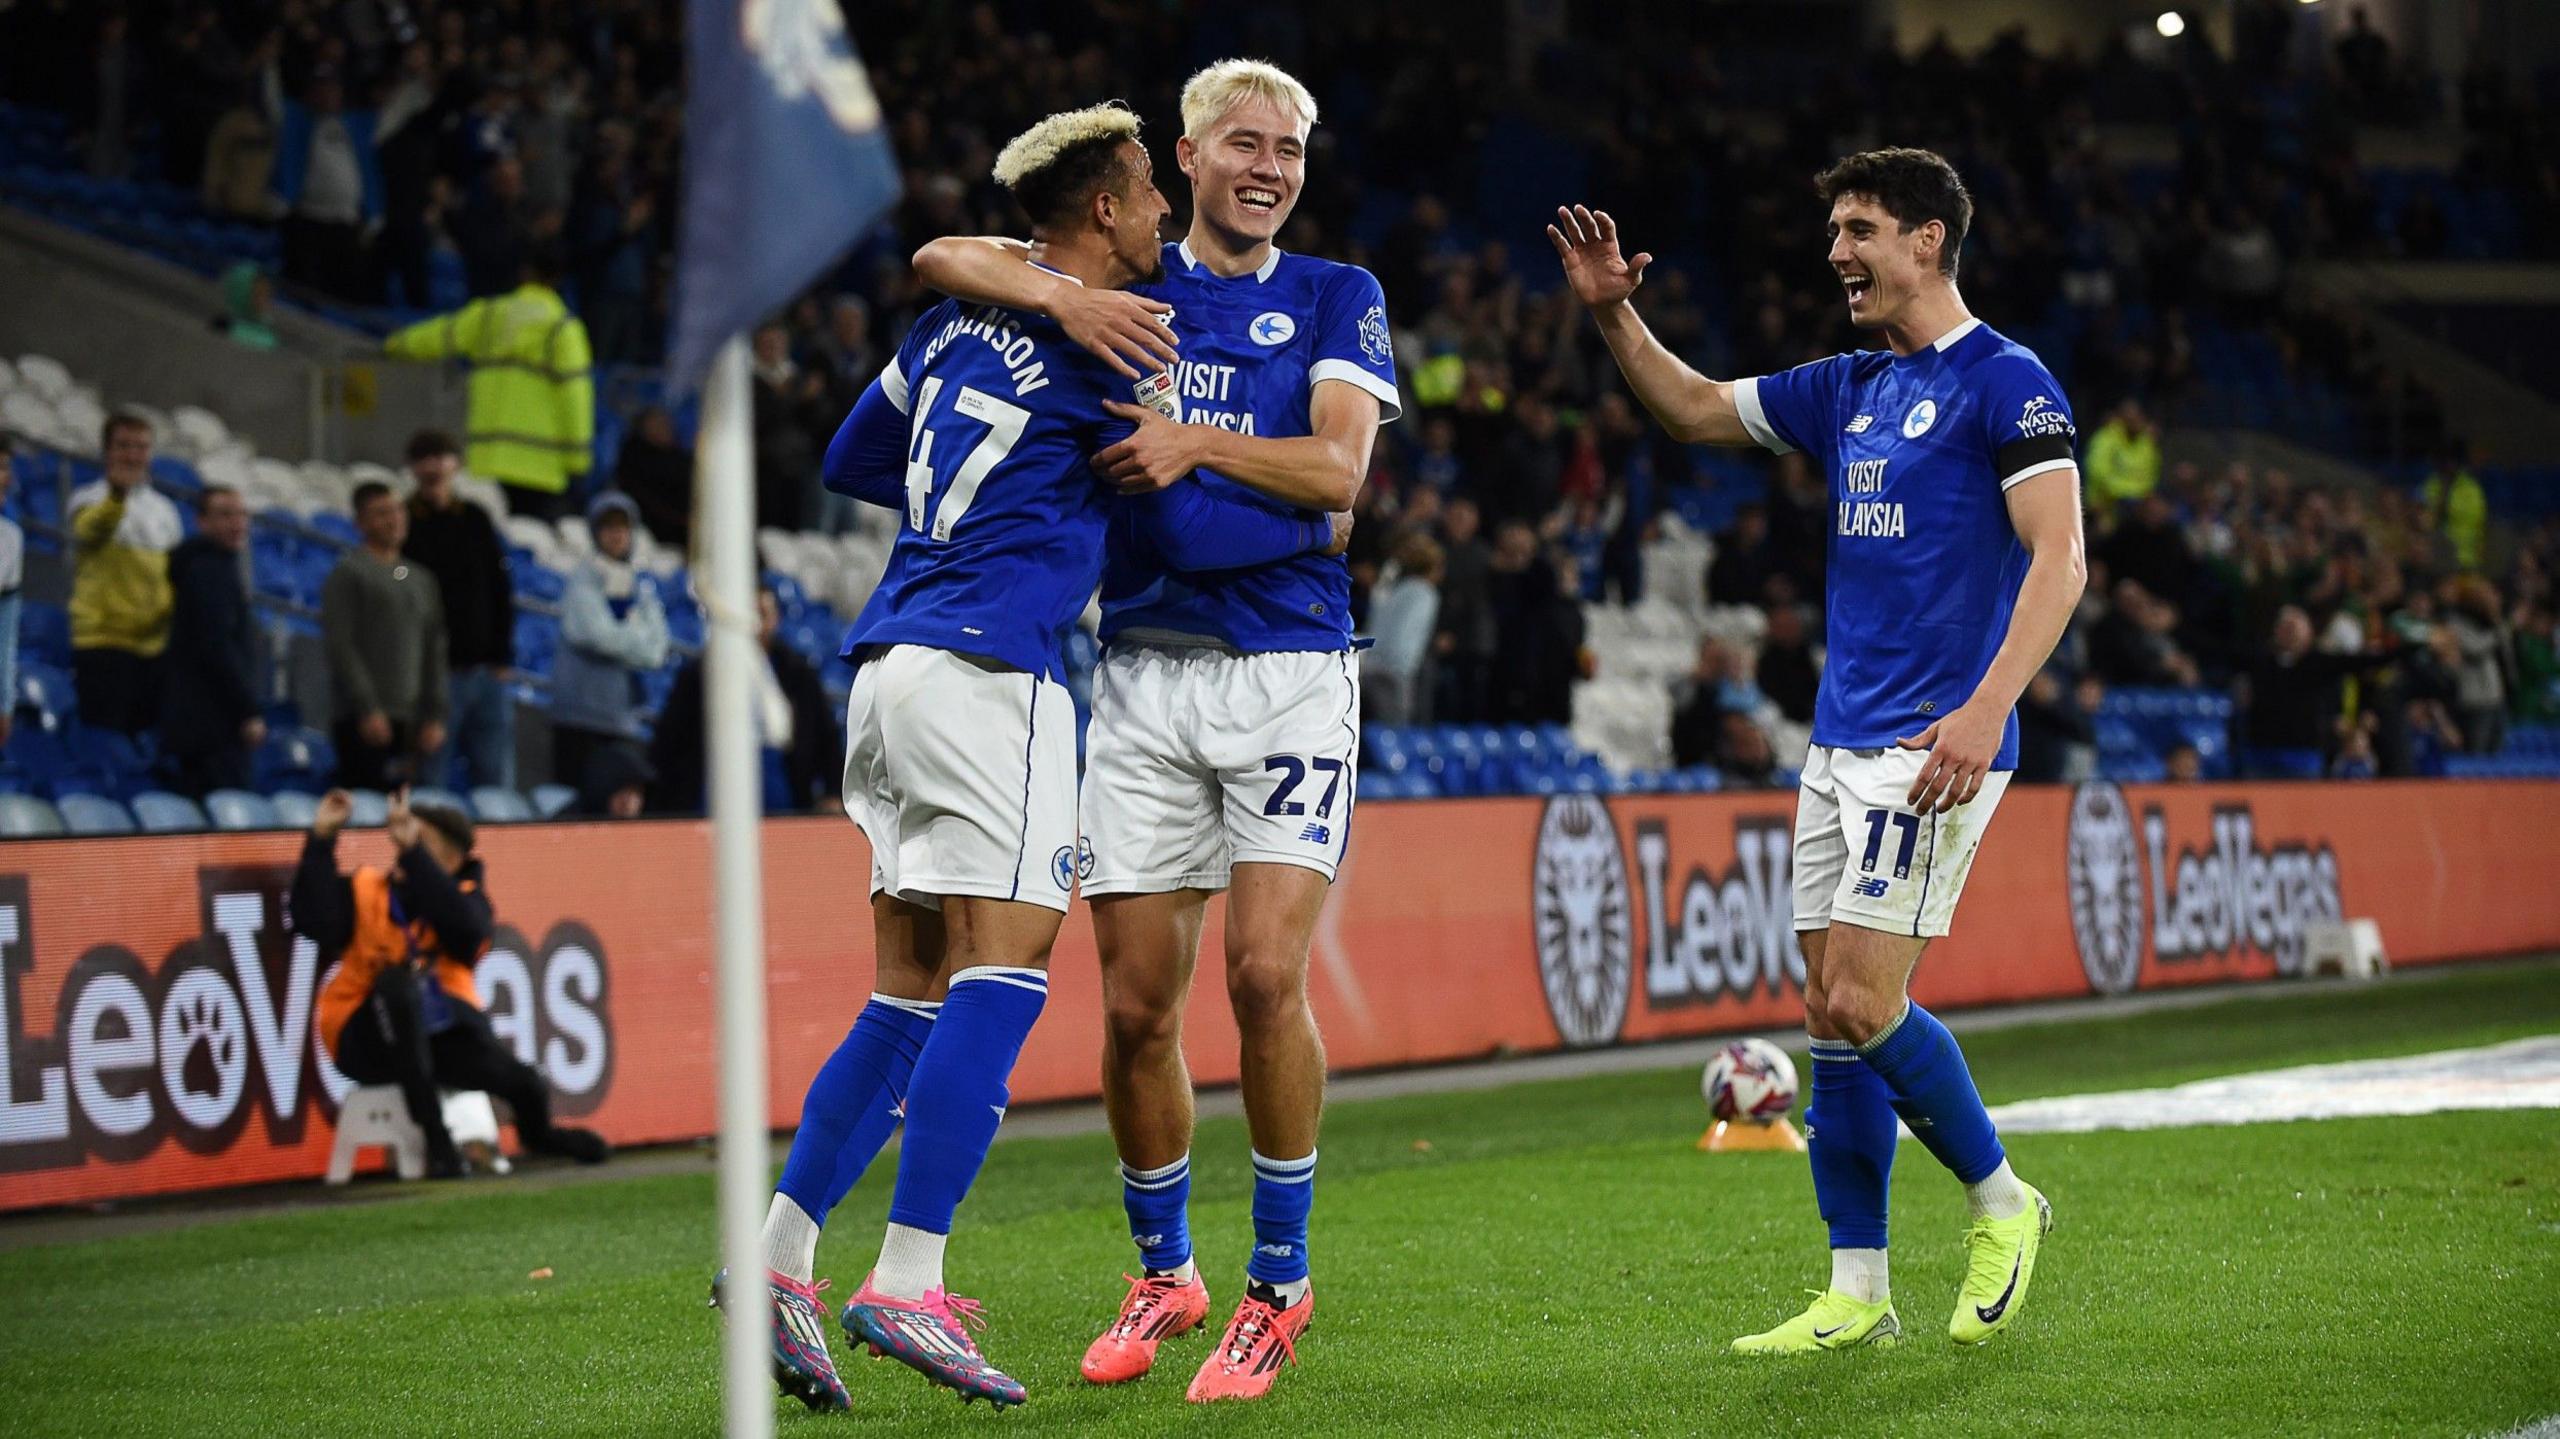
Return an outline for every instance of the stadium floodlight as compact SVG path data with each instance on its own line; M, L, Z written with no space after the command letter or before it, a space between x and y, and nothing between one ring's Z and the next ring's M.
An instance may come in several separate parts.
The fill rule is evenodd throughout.
M2171 10L2160 13L2155 22L2158 33L2164 38L2175 39L2181 36L2187 28L2185 19L2178 11Z

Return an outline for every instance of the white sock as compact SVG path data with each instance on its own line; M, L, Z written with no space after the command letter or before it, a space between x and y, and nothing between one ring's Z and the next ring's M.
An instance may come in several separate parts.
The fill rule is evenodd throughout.
M786 1195L777 1192L773 1197L762 1231L762 1242L767 1268L805 1284L812 1281L815 1249L821 1232L817 1223Z
M2030 1202L2026 1188L2015 1175L2005 1158L1996 1170L1980 1182L1965 1186L1971 1217L2001 1219L2011 1218L2023 1212Z
M1838 1248L1831 1251L1833 1264L1830 1288L1862 1303L1877 1303L1889 1298L1889 1278L1887 1250L1880 1248Z
M1187 1259L1174 1269L1163 1271L1148 1271L1150 1275L1172 1278L1183 1283L1189 1283L1197 1274L1196 1256Z
M1275 1293L1279 1301L1279 1308L1286 1309L1300 1302L1310 1291L1311 1281L1303 1278L1298 1280L1268 1285Z
M899 1299L920 1300L931 1290L943 1287L943 1260L948 1237L892 1222L887 1228L882 1251L870 1284L881 1293Z

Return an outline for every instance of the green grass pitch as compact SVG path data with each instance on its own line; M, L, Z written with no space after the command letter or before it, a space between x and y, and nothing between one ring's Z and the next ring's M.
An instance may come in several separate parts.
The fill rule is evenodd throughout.
M1029 1407L999 1417L837 1345L856 1412L814 1417L777 1398L783 1434L1151 1434L2490 1434L2560 1410L2560 1112L2019 1138L2017 1168L2054 1198L2058 1217L2021 1327L1979 1351L1957 1351L1942 1336L1960 1264L1961 1195L1920 1148L1904 1146L1895 1179L1895 1291L1911 1340L1899 1349L1793 1361L1736 1360L1725 1341L1783 1317L1828 1273L1804 1161L1791 1155L1699 1155L1696 1073L1685 1068L1336 1106L1327 1119L1314 1241L1319 1309L1297 1370L1261 1405L1197 1411L1181 1395L1206 1340L1172 1341L1157 1376L1115 1391L1082 1387L1074 1368L1131 1264L1106 1140L1098 1136L999 1145L954 1237L953 1285L989 1305L988 1354L1031 1387ZM0 1253L0 1431L18 1435L709 1434L718 1430L716 1318L702 1306L714 1245L708 1173L532 1188L499 1181ZM1991 1100L2162 1083L2296 1063L2428 1051L2560 1029L2560 964L2398 976L2378 986L1974 1034L1967 1050ZM1217 1120L1198 1139L1194 1223L1215 1299L1232 1303L1247 1242L1248 1163L1240 1123ZM887 1200L883 1165L835 1218L819 1266L845 1293L870 1258Z

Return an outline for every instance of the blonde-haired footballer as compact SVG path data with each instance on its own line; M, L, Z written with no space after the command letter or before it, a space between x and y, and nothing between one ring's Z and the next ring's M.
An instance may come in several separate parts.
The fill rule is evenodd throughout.
M1204 1323L1212 1301L1194 1258L1186 1219L1194 1101L1180 1031L1209 896L1226 890L1226 981L1241 1040L1242 1086L1253 1150L1253 1232L1243 1297L1188 1389L1192 1401L1260 1398L1290 1359L1313 1311L1307 1248L1325 1060L1305 991L1312 932L1346 848L1354 810L1360 700L1345 565L1318 555L1219 574L1180 574L1133 528L1115 525L1108 551L1083 814L1093 860L1083 888L1093 907L1105 991L1104 1086L1131 1233L1145 1266L1081 1365L1089 1381L1115 1384L1149 1372L1162 1340ZM1166 279L1121 296L1076 290L1023 265L1008 241L938 240L915 257L919 277L951 294L1038 310L1091 349L1129 365L1176 359L1177 418L1114 407L1138 429L1096 459L1109 479L1137 491L1194 477L1212 493L1298 517L1350 510L1364 480L1378 427L1400 411L1383 294L1365 270L1282 252L1272 243L1300 195L1317 104L1302 83L1264 61L1223 60L1185 85L1177 156L1195 202L1187 239L1166 249Z
M775 1374L784 1389L815 1408L844 1407L847 1396L828 1354L812 1273L820 1227L902 1122L905 1131L880 1259L841 1315L849 1339L973 1398L1019 1404L1026 1392L977 1349L978 1306L949 1292L942 1266L949 1235L1009 1103L1008 1078L1047 996L1047 959L1073 892L1079 846L1075 710L1062 682L1062 640L1100 581L1106 529L1125 525L1178 569L1221 570L1339 549L1337 526L1227 501L1192 483L1126 496L1093 473L1092 457L1132 432L1107 406L1136 396L1171 403L1162 373L1132 386L1038 315L949 300L927 311L845 422L825 458L827 487L900 512L904 520L880 582L843 646L856 671L848 707L843 804L870 841L875 990L843 1043L813 1080L765 1228ZM1160 226L1167 212L1132 113L1108 106L1051 116L1005 147L994 169L1033 222L1032 265L1056 282L1106 291L1161 273Z

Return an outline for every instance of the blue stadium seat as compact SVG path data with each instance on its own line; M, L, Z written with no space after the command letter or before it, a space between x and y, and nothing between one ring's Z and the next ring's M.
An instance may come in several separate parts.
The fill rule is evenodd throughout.
M457 810L467 817L476 817L474 806L462 795L441 787L427 786L413 786L410 795L412 804L434 804Z
M350 792L352 807L349 823L358 827L378 827L387 823L388 811L387 797L381 792L368 789L357 789Z
M100 795L74 792L58 796L55 804L67 832L76 835L113 835L134 833L136 828L133 817L119 801Z
M264 796L244 790L220 789L207 794L204 808L214 827L226 831L278 828L280 824L274 804Z
M316 798L311 794L296 790L281 790L266 799L271 804L275 827L303 829L310 827L316 817Z
M471 810L481 822L500 823L531 821L535 816L533 809L524 796L512 789L496 786L476 786L470 792Z
M61 604L30 602L22 604L19 617L21 661L32 655L58 666L69 666L71 647L69 621L66 607Z
M37 796L0 792L0 836L19 837L52 836L66 833L64 822L54 805Z
M566 784L550 783L537 786L530 793L529 798L536 813L544 819L557 818L575 804L578 792Z
M272 792L279 789L317 789L325 786L334 769L334 748L327 736L314 728L301 727L272 731L254 758L253 769L258 788Z
M322 511L313 515L305 522L313 532L347 547L354 547L362 544L362 537L350 518L332 511Z
M211 827L203 810L192 800L184 796L161 791L147 791L135 796L132 802L133 817L141 830L151 833L179 833L200 831Z

